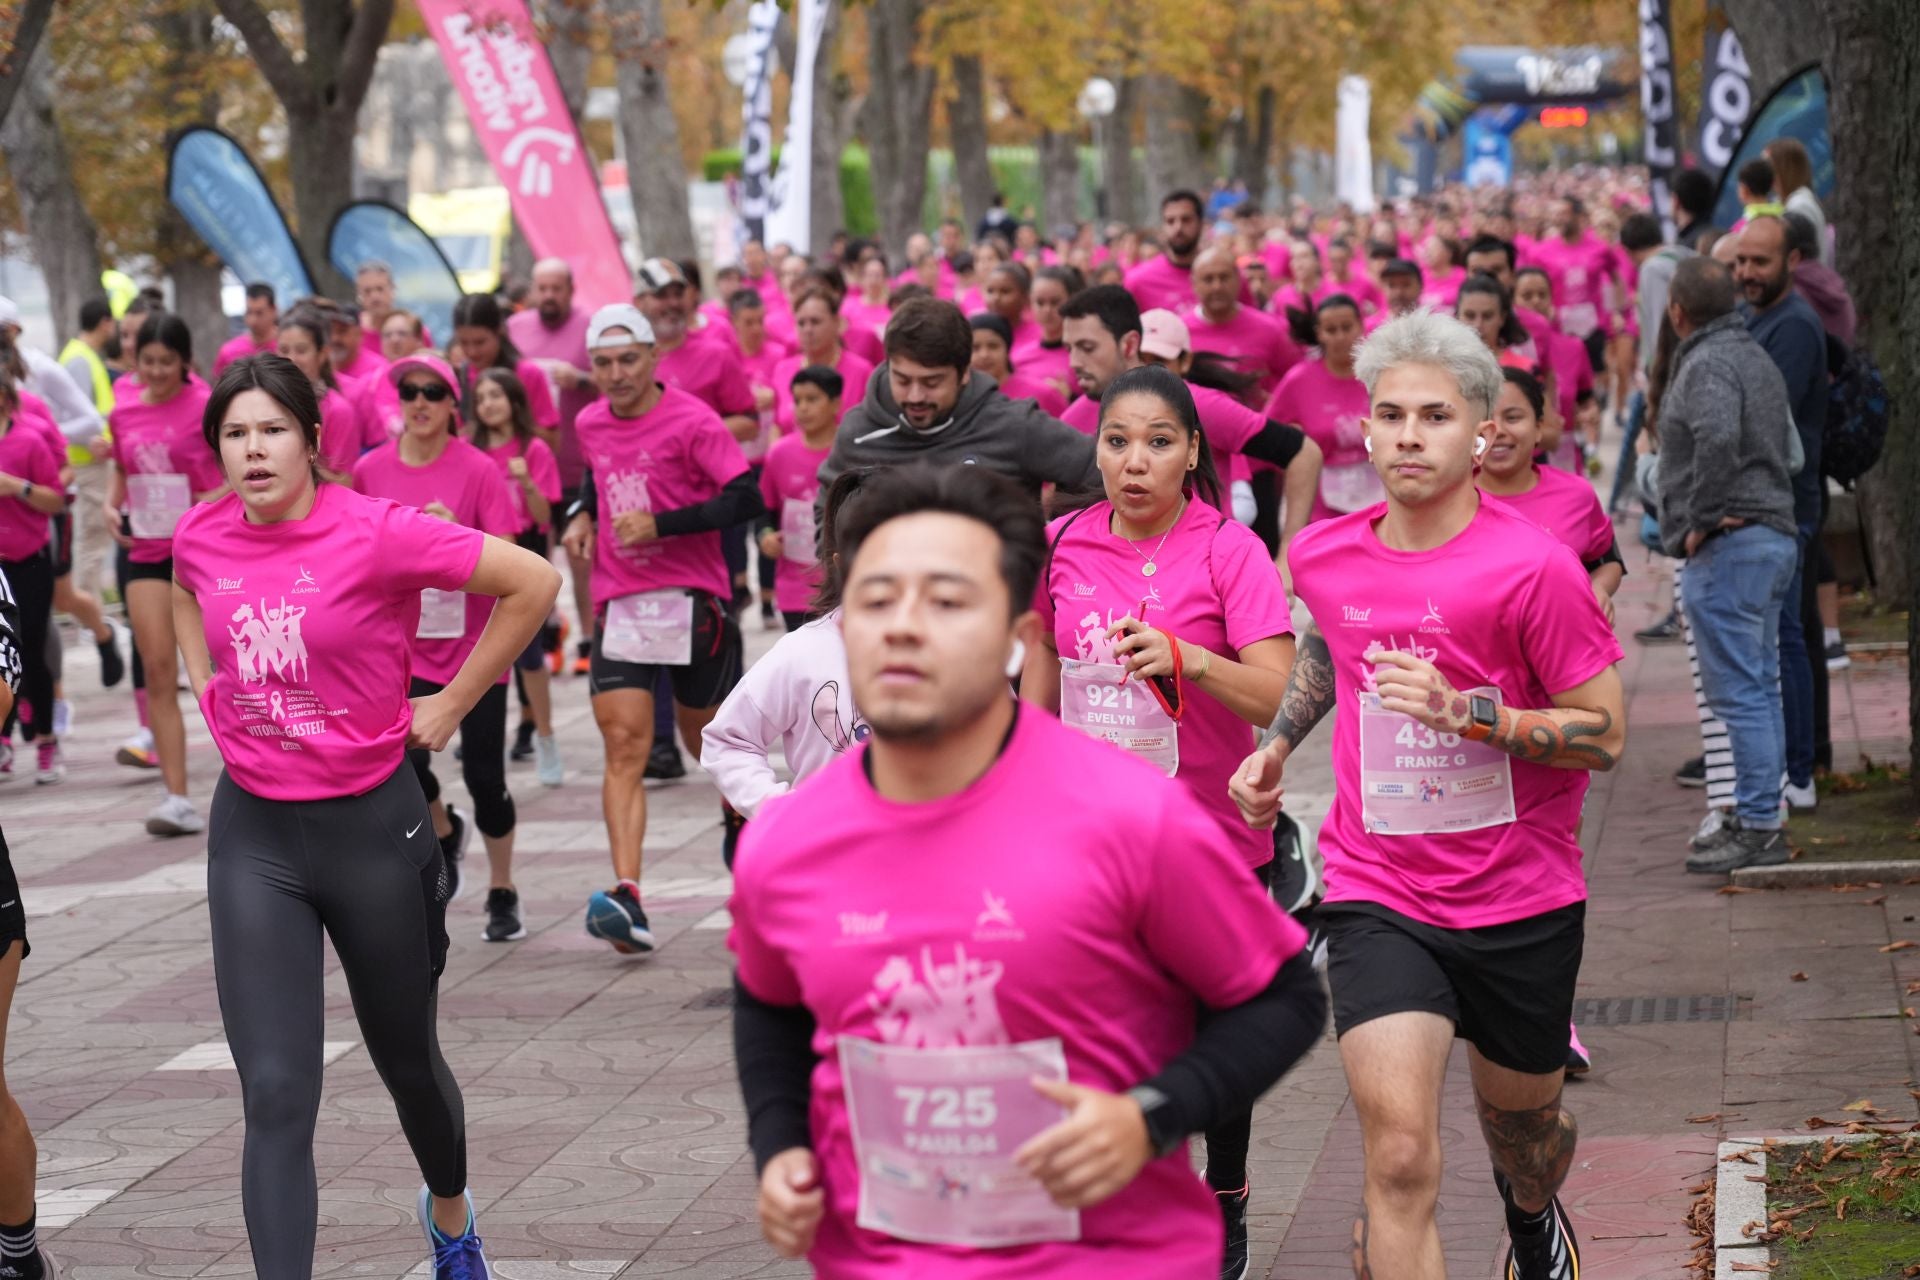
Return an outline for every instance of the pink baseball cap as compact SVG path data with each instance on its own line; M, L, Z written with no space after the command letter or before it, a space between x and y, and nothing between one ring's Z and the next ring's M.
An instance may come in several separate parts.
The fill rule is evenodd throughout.
M1162 308L1153 308L1141 314L1142 336L1139 347L1141 354L1168 360L1176 360L1191 350L1191 338L1186 324L1172 311Z
M406 374L417 371L425 371L441 379L454 392L455 400L459 398L461 384L448 362L441 356L430 351L421 351L404 357L388 366L385 377L397 388Z

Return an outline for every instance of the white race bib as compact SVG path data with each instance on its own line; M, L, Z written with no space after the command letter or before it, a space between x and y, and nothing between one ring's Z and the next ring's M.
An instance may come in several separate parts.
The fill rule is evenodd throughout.
M182 473L131 474L127 478L128 511L133 537L145 539L171 538L179 520L193 504L188 478Z
M785 498L782 505L780 528L782 536L782 558L795 563L809 566L817 564L814 502L810 499Z
M1359 693L1362 816L1365 829L1378 835L1395 836L1468 831L1515 821L1511 776L1511 757L1492 746L1434 730L1404 714L1384 709L1377 693ZM1479 688L1469 692L1498 700L1497 689Z
M1359 511L1385 500L1384 486L1370 461L1322 467L1319 483L1320 498L1330 509L1344 514Z
M606 658L621 662L666 665L686 665L690 664L693 624L693 599L685 590L670 589L623 596L610 601L603 622L601 649Z
M1110 742L1157 765L1169 778L1175 775L1179 767L1178 726L1141 678L1122 680L1127 671L1123 666L1079 661L1061 657L1061 722L1090 736Z
M1065 1117L1065 1109L1036 1092L1031 1079L1067 1080L1062 1041L1052 1038L1005 1046L914 1049L841 1036L838 1051L859 1179L857 1225L905 1240L980 1248L1080 1239L1079 1212L1056 1207L1042 1186L1013 1162L1018 1147Z
M416 631L416 639L450 639L464 636L466 628L466 613L465 592L445 591L430 588L422 590L420 618Z

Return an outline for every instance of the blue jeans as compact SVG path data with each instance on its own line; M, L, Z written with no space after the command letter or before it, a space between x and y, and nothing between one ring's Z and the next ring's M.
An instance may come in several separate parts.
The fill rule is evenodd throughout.
M1811 785L1815 753L1815 703L1812 664L1802 617L1803 576L1808 569L1808 552L1814 534L1802 524L1797 541L1795 568L1781 610L1779 629L1780 675L1785 727L1785 771L1795 788Z
M1635 472L1637 438L1643 428L1646 414L1646 398L1642 391L1636 390L1631 393L1627 408L1625 431L1607 503L1609 515L1618 508Z
M1733 750L1735 773L1735 808L1743 826L1759 829L1780 827L1780 778L1785 767L1786 731L1781 690L1782 608L1799 559L1796 539L1762 525L1741 527L1708 540L1687 561L1682 582L1685 606L1695 634L1703 688L1709 707L1727 725Z

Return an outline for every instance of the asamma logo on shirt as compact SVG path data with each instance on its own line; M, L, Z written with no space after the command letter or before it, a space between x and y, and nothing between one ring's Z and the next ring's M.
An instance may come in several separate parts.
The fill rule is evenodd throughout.
M1445 624L1443 617L1430 596L1426 600L1426 611L1420 620L1419 631L1424 634L1450 634L1450 630Z
M314 576L303 563L298 569L298 576L290 588L290 594L318 594L321 590Z
M977 914L973 934L973 940L1023 941L1026 936L1025 931L1020 928L1004 897L995 895L990 889L983 889L983 909Z

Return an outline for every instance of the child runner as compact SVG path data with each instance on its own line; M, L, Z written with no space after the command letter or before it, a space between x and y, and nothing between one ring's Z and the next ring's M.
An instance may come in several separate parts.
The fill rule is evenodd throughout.
M820 488L818 472L831 451L840 416L845 385L839 373L827 366L811 365L792 374L788 393L799 434L784 434L769 451L758 483L771 525L759 535L760 556L776 562L775 594L787 632L797 630L808 618L809 603L821 585L822 574L816 551L815 511Z

